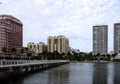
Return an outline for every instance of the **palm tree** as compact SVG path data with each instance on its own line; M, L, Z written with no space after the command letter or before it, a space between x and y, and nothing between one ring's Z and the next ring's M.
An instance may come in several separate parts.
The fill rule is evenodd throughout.
M43 51L42 54L43 57L42 58L46 60L47 60L47 51Z
M55 60L60 58L60 53L58 51L54 51L53 53L54 57Z
M20 53L22 54L19 56L22 58L21 56L23 56L24 50L25 49L21 49Z
M61 53L61 58L63 61L65 57L65 53Z
M6 47L4 47L1 49L5 56L6 52ZM3 57L4 57L4 56L3 55Z
M38 59L41 60L42 60L42 53L38 53Z
M109 62L111 58L111 57L110 53L109 55L108 53L106 56L108 60Z
M15 54L17 50L15 49L17 48L12 48L11 51L13 54L12 60L13 59L14 59Z

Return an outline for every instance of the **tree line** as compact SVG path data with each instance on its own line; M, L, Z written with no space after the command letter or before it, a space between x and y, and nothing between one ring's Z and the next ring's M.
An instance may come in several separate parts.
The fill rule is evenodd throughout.
M114 53L116 54L102 54L102 55L99 53L95 55L92 54L92 52L88 52L90 53L83 52L77 53L73 51L72 53L68 52L67 54L63 53L59 53L58 51L50 52L44 51L43 53L39 53L35 56L32 56L32 53L28 52L25 52L24 49L22 49L20 51L21 55L24 53L26 53L26 57L31 58L29 57L41 60L63 60L78 61L89 61L98 60L99 57L101 61L102 60L105 60L110 61L112 57L113 58L118 54ZM13 56L15 56L15 55L17 51L17 49L15 48L11 48L10 50ZM7 48L4 47L1 49L4 54L5 56L7 52ZM28 49L27 47L25 50L27 51Z

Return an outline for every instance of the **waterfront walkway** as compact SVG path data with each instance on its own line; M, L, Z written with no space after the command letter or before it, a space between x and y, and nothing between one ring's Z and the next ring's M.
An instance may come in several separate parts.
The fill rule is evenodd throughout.
M62 63L70 62L67 60L8 60L2 59L4 60L0 60L0 68L11 67L23 66L27 66L30 65L28 66L35 65L48 64Z
M0 60L0 79L8 77L13 75L24 74L28 73L29 72L39 71L47 69L53 67L61 65L68 63L69 63L69 60L10 60L2 59L4 60ZM7 77L4 77L5 76Z

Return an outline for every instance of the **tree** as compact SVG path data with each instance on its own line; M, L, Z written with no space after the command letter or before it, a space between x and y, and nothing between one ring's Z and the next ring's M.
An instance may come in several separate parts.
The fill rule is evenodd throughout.
M4 55L5 55L7 51L5 50L7 50L6 47L5 47L1 48L1 49L4 54L3 57L4 59Z
M43 57L43 59L47 59L47 51L43 51L42 55Z
M95 56L100 57L100 53L96 53L98 54Z
M42 60L42 53L38 53L38 59L41 60Z
M71 53L69 52L67 53L68 59L69 61L70 59Z
M16 48L13 48L11 49L12 53L16 53L17 49L16 51Z
M26 51L28 50L27 46L26 49L25 47Z
M22 55L24 52L24 50L22 48L20 52Z
M29 57L32 56L32 53L27 53L27 57L28 55Z
M20 56L22 58L24 51L24 49L21 49L20 52L21 53Z
M54 59L60 59L60 53L58 51L54 51L53 53Z
M65 53L61 53L61 59L63 59L64 61L65 57Z
M12 59L14 59L15 54L17 50L16 48L12 48L11 50L12 54L13 54Z
M105 55L107 56L108 61L110 61L111 57L110 54Z
M111 55L113 56L111 57L115 58L116 55L117 57L117 53L115 53Z
M6 52L6 47L4 47L1 49L5 56Z

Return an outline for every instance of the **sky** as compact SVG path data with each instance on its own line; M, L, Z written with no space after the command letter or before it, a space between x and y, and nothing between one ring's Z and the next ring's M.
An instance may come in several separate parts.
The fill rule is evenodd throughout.
M23 46L27 46L28 41L29 42L33 42L36 43L43 42L47 43L47 37L49 36L53 36L64 35L68 38L69 38L70 43L70 47L71 47L75 49L80 49L80 51L87 52L91 52L92 50L92 35L93 25L102 25L100 24L108 25L108 49L109 51L113 51L113 31L114 23L119 22L120 22L120 0L0 0L0 14L6 14L11 15L19 19L23 24Z

